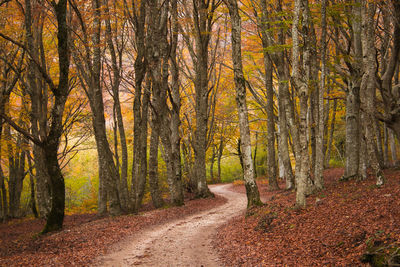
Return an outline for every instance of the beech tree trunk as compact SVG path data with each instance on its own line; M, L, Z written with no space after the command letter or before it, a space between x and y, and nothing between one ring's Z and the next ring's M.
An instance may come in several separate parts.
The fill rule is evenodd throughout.
M315 186L317 190L322 190L324 187L323 171L324 167L324 128L325 123L324 118L324 99L326 75L326 54L327 50L326 35L327 28L326 23L326 0L322 0L321 8L322 20L321 25L322 29L321 40L321 78L319 89L317 103L318 108L317 119L316 151L315 160L315 165L314 180Z
M119 182L119 192L121 208L125 211L129 209L129 195L127 179L128 179L128 151L125 131L121 107L119 92L121 80L120 74L122 66L122 52L118 51L118 55L114 45L112 32L110 18L110 13L108 4L108 0L105 0L105 13L106 31L105 29L107 45L111 56L111 61L113 81L111 83L115 108L117 127L119 135L121 146L121 172ZM117 62L117 58L119 58L119 62ZM114 152L118 155L118 151ZM119 171L119 168L116 169Z
M272 58L274 59L277 70L278 79L279 83L278 88L278 101L279 123L279 135L278 139L279 141L278 152L281 156L284 169L284 175L286 182L286 189L294 189L295 185L295 180L292 167L289 151L288 138L289 140L288 124L288 115L294 116L293 106L290 101L289 86L288 82L290 77L289 77L287 61L285 58L285 52L283 51L277 54L277 57ZM284 46L285 40L285 32L281 29L278 34L279 44ZM297 130L292 126L292 135L294 139L297 135ZM278 11L282 11L281 7L281 3L279 3ZM298 149L299 144L295 144L295 148ZM293 124L294 119L292 118L291 120Z
M309 91L309 86L311 71L310 67L311 47L311 37L306 35L311 34L311 29L310 14L307 0L296 0L294 6L294 18L292 28L293 47L292 52L292 76L294 84L298 91L300 101L299 102L300 109L299 124L299 142L300 148L299 155L296 155L296 165L300 164L299 172L296 172L296 205L299 207L306 207L306 196L309 192L310 187L309 182L309 157L307 133L308 131L307 118ZM299 30L301 14L303 17L302 35L304 35L303 42L303 54L300 58L300 34Z
M195 91L195 96L196 128L194 134L194 156L195 156L193 169L197 184L196 187L196 197L201 198L209 197L213 195L208 188L206 180L206 157L207 143L208 121L209 97L208 90L209 74L209 61L208 50L211 37L212 27L216 1L197 0L193 0L193 21L195 30L194 35L196 45L195 50L196 58L194 63L195 75L194 83Z
M150 193L152 198L152 202L155 208L161 208L164 204L159 187L158 168L158 160L159 142L160 128L160 124L157 120L157 116L154 111L152 111L150 144L149 151L149 177Z
M386 126L386 124L384 124L383 129L384 134L383 141L383 165L384 163L383 167L386 168L389 166L390 166L389 159L389 136L388 129Z
M238 110L241 145L243 157L243 161L244 177L248 203L246 207L250 208L254 206L258 206L262 204L255 179L251 152L250 133L246 100L246 90L242 64L241 49L241 21L238 8L237 0L227 0L226 2L231 19L231 29L232 51L232 57L233 63L236 94L236 99Z
M396 146L395 137L395 136L392 130L390 128L389 131L389 136L390 148L391 154L392 164L394 167L398 166L397 148Z
M221 168L221 161L223 153L224 144L222 132L221 134L220 141L218 146L217 163L218 176L217 179L218 179L217 182L222 182L222 180L221 173L222 175Z
M147 138L143 138L147 135L147 110L149 99L143 96L150 94L147 92L143 92L143 83L146 73L146 64L145 60L146 56L146 37L145 33L147 13L147 1L141 1L139 4L138 10L132 10L138 13L133 14L133 22L135 26L135 41L137 53L134 64L135 76L135 96L133 105L134 123L133 159L132 164L131 202L131 205L133 212L137 212L142 200L146 178L146 173L142 172L144 171L147 163L147 153L142 153L145 144L147 144ZM146 127L145 132L142 127Z
M57 87L50 87L54 97L54 105L51 111L51 122L49 132L42 146L44 152L46 168L50 177L51 199L51 208L46 221L46 224L42 232L44 233L61 229L63 224L65 203L65 187L64 178L58 160L58 150L63 129L63 114L69 91L69 76L70 56L67 19L67 0L59 0L58 3L52 3L57 19L57 33L59 65L59 75Z
M354 62L352 65L352 72L351 70L346 95L346 145L345 156L346 160L344 178L345 180L358 178L358 174L360 159L360 140L359 136L360 126L360 94L362 63L361 25L361 9L360 2L356 0L356 3L353 7L352 16L356 19L352 20L353 42L352 48L354 52Z
M335 126L336 115L337 103L337 99L334 99L331 122L329 132L328 140L330 140L327 143L327 149L325 159L325 165L328 169L329 166L329 162L331 157L332 146L333 142L333 137Z
M363 120L368 154L370 164L375 173L377 186L382 186L385 182L385 178L383 174L375 148L376 133L375 108L375 86L376 82L375 77L376 70L375 57L376 54L375 49L375 38L374 25L375 5L372 3L367 3L363 0L363 8L362 17L363 29L364 31L362 35L363 53L363 59L364 75L362 81L363 99L362 103L365 111L365 119ZM381 143L381 140L377 141Z

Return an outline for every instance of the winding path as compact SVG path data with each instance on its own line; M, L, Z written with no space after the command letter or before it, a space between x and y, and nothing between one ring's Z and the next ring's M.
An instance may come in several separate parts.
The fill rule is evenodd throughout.
M210 188L213 193L227 198L228 202L218 207L181 219L157 226L139 233L120 244L121 249L108 255L103 256L97 261L99 266L189 266L198 267L203 266L208 267L217 266L221 266L217 254L213 249L211 243L212 237L216 232L217 227L244 211L246 207L246 198L244 194L237 193L233 192L228 189L231 185L217 185Z

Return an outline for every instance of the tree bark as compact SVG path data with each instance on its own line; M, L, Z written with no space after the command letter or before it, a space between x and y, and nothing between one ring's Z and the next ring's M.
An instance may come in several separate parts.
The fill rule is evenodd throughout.
M356 3L353 7L352 15L355 19L352 20L353 44L354 57L351 71L346 94L346 150L345 154L346 160L345 171L343 179L345 180L358 178L358 174L360 159L359 157L360 153L360 140L359 136L360 126L360 94L362 63L361 25L361 9L360 2L356 0Z
M294 7L294 18L292 28L293 47L292 52L292 77L294 84L298 91L299 97L300 114L299 119L299 142L300 148L299 155L296 155L296 165L300 164L299 173L296 172L296 206L301 207L306 207L306 196L309 190L309 157L307 133L308 129L307 120L309 83L310 79L310 62L311 44L307 34L310 34L310 26L311 28L309 9L307 0L296 0ZM302 33L305 34L303 41L302 68L300 64L300 34L299 29L301 12L303 16L303 26Z
M155 208L161 208L164 204L159 187L158 168L158 154L159 146L160 124L157 120L157 116L154 111L152 111L150 144L149 151L149 177L150 193L152 198L152 202Z
M317 190L322 190L324 187L323 171L324 167L324 128L325 123L324 118L324 99L326 76L326 54L327 50L326 33L327 29L326 22L326 0L322 0L321 7L322 20L321 25L322 30L321 39L321 83L319 87L318 98L317 102L318 110L317 119L318 117L317 124L316 149L314 181Z
M391 154L392 164L394 167L398 166L399 162L398 164L397 150L396 148L395 136L392 130L390 128L389 131L389 136L390 148Z
M386 128L386 124L384 124L383 127L384 136L383 137L383 167L386 168L389 166L390 166L389 159L389 132L387 126Z
M279 189L277 181L277 167L276 162L275 139L275 125L274 102L274 95L272 73L273 70L272 61L269 54L267 50L270 44L269 40L268 31L268 13L267 8L266 1L262 0L260 2L262 12L261 19L257 24L257 28L258 27L261 34L261 38L263 49L263 58L265 74L265 81L267 104L266 102L267 122L267 145L268 155L267 160L268 180L269 190L275 190Z
M207 142L208 120L209 97L208 90L208 83L209 79L208 75L209 71L208 69L209 65L208 50L211 36L214 12L216 8L214 0L210 1L200 0L193 0L193 20L195 30L194 35L196 46L195 50L196 58L194 63L195 75L194 88L195 86L195 96L196 128L194 134L194 174L197 183L196 188L196 197L201 198L206 198L213 195L208 188L206 180L206 158Z
M121 73L122 63L121 61L122 57L121 53L119 56L120 61L118 66L117 58L117 54L116 50L114 46L110 18L110 13L108 5L108 0L105 0L105 13L106 31L105 29L107 45L111 56L111 61L113 77L112 87L115 110L117 122L117 126L121 145L121 173L119 183L119 191L121 206L123 210L129 210L129 195L127 179L128 179L128 151L125 131L121 107L119 92L119 87L121 82L120 71ZM119 153L116 150L115 153Z
M332 146L333 142L333 137L335 126L336 115L337 103L337 99L335 99L334 102L333 106L331 122L329 131L329 135L327 145L327 149L325 159L325 165L328 169L329 166L329 162L331 157Z
M362 96L362 100L365 119L363 120L368 154L370 164L375 173L377 186L382 186L385 182L385 178L381 169L376 151L375 150L376 131L375 110L375 83L376 85L375 75L376 71L375 58L376 53L375 48L375 38L374 25L375 5L372 3L367 3L363 0L363 10L362 14L363 32L362 37L364 66L364 73L362 81L362 88L363 92ZM377 141L381 143L381 140Z
M243 71L241 52L241 21L239 13L237 0L227 0L226 2L231 19L231 29L232 51L232 57L233 63L236 94L236 99L238 111L241 145L243 157L244 178L248 202L246 207L250 208L254 206L258 206L262 204L259 194L258 188L255 179L251 152L250 133L246 100L246 92L245 81Z

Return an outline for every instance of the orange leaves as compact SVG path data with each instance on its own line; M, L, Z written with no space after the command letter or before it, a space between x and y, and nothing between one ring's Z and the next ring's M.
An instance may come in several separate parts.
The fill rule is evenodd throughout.
M373 187L374 183L372 179L362 182L337 182L342 173L342 169L328 169L325 174L327 188L320 196L310 196L307 203L313 203L304 210L298 211L291 209L295 193L282 191L272 193L267 191L267 187L259 185L261 195L268 199L267 206L262 208L254 215L245 219L241 217L233 220L219 229L215 245L218 249L226 265L231 266L243 265L248 266L274 266L278 265L293 266L301 265L306 266L361 266L360 257L365 251L367 240L379 233L381 237L390 235L391 242L400 241L399 221L392 219L400 217L400 208L399 204L400 196L399 171L388 171L384 174L388 177L388 185L380 189ZM270 222L267 233L254 230L265 214L276 214L276 218ZM384 196L390 194L390 198ZM321 200L316 201L317 197Z

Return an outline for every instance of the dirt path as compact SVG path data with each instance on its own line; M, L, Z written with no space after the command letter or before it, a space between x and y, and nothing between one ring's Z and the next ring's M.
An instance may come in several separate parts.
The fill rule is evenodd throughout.
M213 250L211 244L212 237L215 232L217 227L245 210L246 206L246 200L245 195L233 192L228 189L231 185L218 185L211 187L211 191L228 199L227 203L216 208L165 224L143 231L119 244L115 249L115 251L98 259L97 266L194 266L203 267L222 266L219 262L217 254Z

